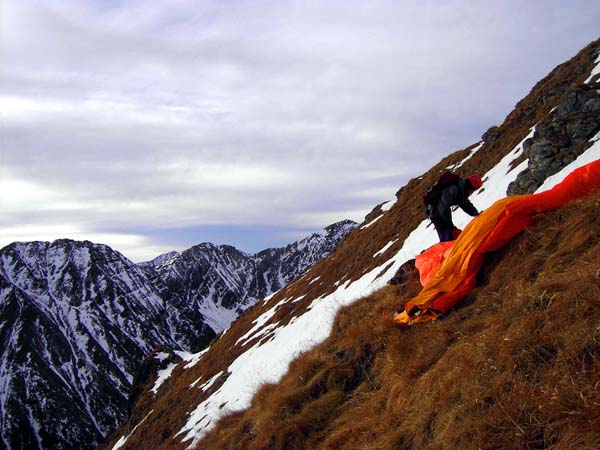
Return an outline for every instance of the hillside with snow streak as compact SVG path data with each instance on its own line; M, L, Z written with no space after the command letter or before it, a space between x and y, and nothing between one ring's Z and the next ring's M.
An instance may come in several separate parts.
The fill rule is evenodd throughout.
M485 185L470 198L478 209L484 209L513 189L529 193L548 189L577 167L600 157L600 99L597 68L600 51L600 41L596 41L538 83L527 97L521 101L500 127L492 127L483 136L482 141L447 157L425 174L412 180L398 192L396 200L377 206L333 254L307 272L302 278L251 308L202 355L175 368L154 398L145 397L139 402L137 415L121 428L119 448L204 448L204 439L210 440L211 432L222 417L230 424L245 417L243 410L265 400L271 386L276 386L297 358L322 342L331 335L335 318L340 309L382 289L419 253L437 241L436 232L424 216L419 198L444 170L450 168L463 175L474 172L481 173ZM464 227L471 218L458 212L454 215L456 226ZM253 426L259 427L258 423L239 424L251 440ZM133 431L139 424L135 417L146 417L145 422ZM315 387L317 396L324 388ZM218 432L227 435L226 426ZM264 393L254 398L259 389ZM144 415L151 407L152 415Z

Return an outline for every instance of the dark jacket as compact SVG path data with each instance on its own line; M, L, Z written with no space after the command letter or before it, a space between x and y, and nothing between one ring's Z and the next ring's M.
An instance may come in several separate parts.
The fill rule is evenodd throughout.
M431 206L428 212L431 219L434 224L444 227L451 228L455 228L452 221L451 210L452 206L458 206L464 211L471 216L477 216L479 213L475 206L469 201L466 186L467 180L460 178L456 183L448 186L443 190L437 203Z

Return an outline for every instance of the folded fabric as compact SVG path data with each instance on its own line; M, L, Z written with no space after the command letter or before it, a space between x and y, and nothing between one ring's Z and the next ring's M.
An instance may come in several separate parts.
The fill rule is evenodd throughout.
M556 209L571 201L584 197L600 189L600 159L575 170L560 183L550 190L541 193L509 197L499 200L471 221L455 241L437 244L426 251L426 255L420 263L417 259L417 268L422 267L421 278L424 287L421 293L406 303L404 311L395 316L394 322L398 324L407 324L434 320L441 313L445 313L470 292L475 285L476 276L485 259L485 253L498 250L530 224L537 213Z

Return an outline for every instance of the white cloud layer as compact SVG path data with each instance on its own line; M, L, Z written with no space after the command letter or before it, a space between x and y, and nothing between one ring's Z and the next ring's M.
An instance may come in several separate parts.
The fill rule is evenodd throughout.
M111 243L131 259L148 259L175 245L160 231L217 225L260 226L279 230L321 227L347 217L358 220L376 204L389 199L397 188L450 152L471 144L490 126L499 123L542 76L597 37L600 3L592 1L471 2L395 1L341 1L315 2L242 0L228 1L131 1L3 0L0 4L0 194L0 247L14 240L50 239L55 236ZM236 232L229 242L251 250L248 237ZM190 246L204 239L200 233L177 245Z

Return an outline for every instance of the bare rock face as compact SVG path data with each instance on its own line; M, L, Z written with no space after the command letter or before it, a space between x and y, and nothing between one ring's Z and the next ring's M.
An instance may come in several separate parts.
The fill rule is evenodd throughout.
M512 195L532 193L550 176L556 173L574 160L588 148L590 139L600 131L600 83L591 83L572 87L563 94L557 106L550 115L550 119L539 124L532 138L524 141L524 152L528 159L528 168L518 176L516 180L508 186L507 195Z
M497 141L498 138L500 134L500 127L496 126L491 126L482 136L482 141L487 144L491 144Z

